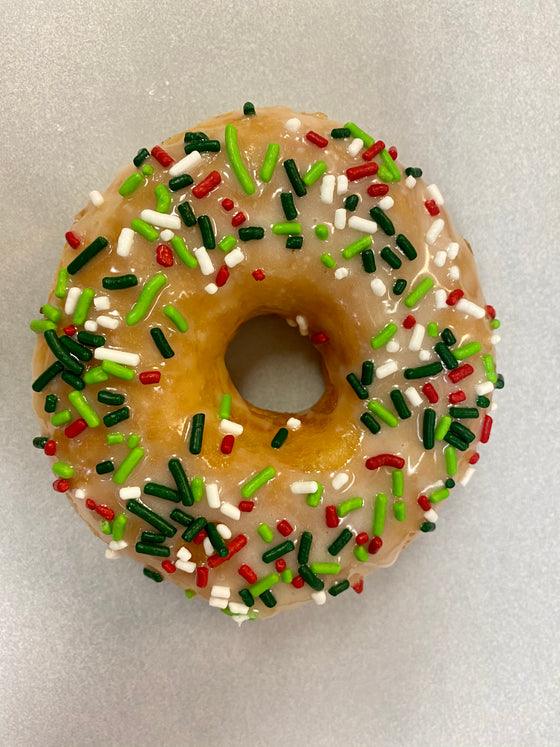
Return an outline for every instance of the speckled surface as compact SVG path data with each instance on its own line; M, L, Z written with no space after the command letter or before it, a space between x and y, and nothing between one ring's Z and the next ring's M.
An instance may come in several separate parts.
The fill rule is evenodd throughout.
M559 150L553 127L558 118L558 13L552 2L507 7L497 3L354 2L347 10L336 3L198 3L163 2L145 7L130 1L84 3L25 2L0 8L3 29L0 131L5 147L0 212L4 253L2 284L2 413L4 539L0 549L0 741L5 745L210 747L225 740L231 745L376 745L405 747L550 746L560 743L557 716L559 653L555 633L559 609L557 465L553 452L560 435L553 405L560 393L556 376L558 333L552 322L557 306L559 221L556 196ZM187 602L175 588L150 585L131 563L107 563L102 548L62 497L51 491L48 464L29 444L37 429L29 402L30 366L34 337L26 328L48 291L65 232L92 189L104 189L133 153L209 116L240 106L248 98L258 107L278 103L365 123L440 186L456 226L473 245L486 295L504 324L497 357L507 385L499 397L494 430L471 483L443 506L437 532L416 541L392 567L369 578L362 597L349 593L323 608L303 608L239 630L228 619L198 601Z

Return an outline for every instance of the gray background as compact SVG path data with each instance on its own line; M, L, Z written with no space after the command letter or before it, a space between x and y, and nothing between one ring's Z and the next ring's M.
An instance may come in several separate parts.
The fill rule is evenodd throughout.
M158 747L398 745L409 747L542 746L559 744L558 375L558 103L558 13L553 2L315 2L176 2L3 0L0 8L2 85L0 90L2 271L2 518L0 620L0 741L2 745ZM391 568L368 579L363 596L351 593L325 608L309 607L237 630L230 620L196 601L188 603L175 588L150 585L130 563L107 563L100 544L76 518L64 498L51 491L48 463L29 443L38 430L28 404L33 336L26 328L48 291L65 233L91 189L104 189L136 151L213 114L239 107L249 98L257 107L279 103L355 121L397 146L405 161L418 163L443 192L456 224L474 246L487 298L503 323L498 359L508 385L499 395L493 435L468 490L459 489L444 508L436 534L420 537Z

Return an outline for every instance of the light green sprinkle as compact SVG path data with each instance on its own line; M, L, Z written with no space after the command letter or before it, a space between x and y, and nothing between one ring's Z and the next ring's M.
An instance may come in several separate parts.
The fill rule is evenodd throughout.
M256 583L249 587L249 591L253 597L258 597L280 581L280 576L276 573L272 573L264 577L256 582Z
M231 394L225 393L222 396L219 409L219 419L229 419L231 413L232 399Z
M92 428L100 425L100 419L96 413L87 402L81 391L74 390L68 394L68 400L82 418L84 419L88 426Z
M119 444L124 442L124 435L121 433L113 433L111 432L106 434L106 441L108 445L112 445Z
M140 436L137 434L130 434L130 435L127 440L127 444L128 448L132 449L138 446L140 442Z
M327 239L329 235L329 231L328 227L324 224L316 225L314 230L315 234L318 239L323 241Z
M449 489L445 488L442 488L430 494L428 497L431 503L436 503L440 502L444 500L448 497L450 493Z
M427 332L428 336L434 338L438 336L438 327L437 323L433 322L429 322L427 326Z
M56 462L52 467L53 473L60 477L64 479L69 479L73 477L74 473L73 467L68 464L64 462Z
M134 305L129 313L125 317L127 325L132 326L136 324L144 318L148 312L157 294L165 285L167 281L167 277L162 273L155 273L144 285L137 301Z
M112 532L113 540L118 541L123 539L127 523L127 515L123 513L119 513L113 521Z
M381 536L383 532L385 523L387 502L387 495L383 493L378 493L375 500L372 532L373 536Z
M165 315L169 318L179 331L183 333L188 330L188 324L180 312L172 305L166 305L163 310Z
M355 497L346 500L340 504L336 507L336 511L339 518L341 518L345 516L352 511L358 509L362 507L364 503L363 499L359 497Z
M229 252L235 245L236 241L235 237L231 235L227 235L218 243L218 247L225 253Z
M73 324L78 325L83 325L87 318L91 304L92 304L95 294L94 290L90 288L84 288L76 307L73 317Z
M300 223L296 222L284 222L282 223L277 223L273 224L272 229L273 234L278 235L294 235L301 234L302 228Z
M41 308L41 313L49 320L55 323L59 322L62 316L62 312L60 310L49 304L44 304Z
M332 256L332 255L328 253L325 253L321 255L321 261L327 268L331 269L336 266L336 262Z
M501 326L501 322L497 319L493 319L490 323L490 327L493 329L497 329Z
M204 483L201 477L194 477L191 481L191 490L195 502L199 502L202 498L204 494Z
M152 226L146 222L140 219L136 218L131 221L131 229L151 242L155 241L159 236L159 232Z
M157 200L156 211L160 213L168 213L170 209L171 205L171 194L169 190L166 185L159 183L154 189L154 193Z
M72 414L70 409L66 409L52 415L50 421L53 426L58 427L72 420Z
M306 186L310 186L316 182L325 172L327 169L327 164L323 161L320 160L311 166L302 178L302 180Z
M107 535L111 535L112 533L112 523L107 520L105 520L100 523L100 530L103 534Z
M154 167L149 164L143 164L141 168L142 174L146 176L151 176L154 172Z
M451 416L447 415L443 415L439 421L434 434L436 440L440 441L444 438L448 431L451 424L452 420Z
M392 494L396 497L402 497L404 494L404 477L402 469L394 469L392 473Z
M393 507L393 512L395 517L397 521L401 521L401 522L406 520L406 505L403 500L399 500L394 502Z
M291 569L287 568L280 574L283 583L291 583L293 579L293 573Z
M183 238L175 235L170 242L178 257L186 266L192 269L196 268L198 264L196 257L189 251Z
M271 543L273 541L274 535L272 530L268 524L262 522L257 529L257 531L262 540L267 543Z
M393 159L387 149L383 149L380 154L381 159L391 175L393 181L399 182L401 178L401 174Z
M107 360L103 360L101 366L102 370L108 375L112 375L127 381L132 381L135 377L135 371L132 369L122 364Z
M192 599L196 596L196 592L194 590L190 589L185 589L185 595L188 600Z
M405 305L409 308L411 308L416 305L421 298L433 287L434 281L431 277L427 276L420 281L412 291L404 300Z
M373 413L379 417L384 422L391 427L397 427L398 423L398 419L388 410L380 403L372 399L367 405L368 409Z
M308 494L306 500L307 505L311 507L317 507L321 500L323 494L324 488L321 483L317 482L317 490L313 493Z
M370 247L372 243L372 239L371 236L367 235L350 244L342 250L342 256L346 259L350 259Z
M242 497L248 499L261 487L269 481L276 475L276 471L272 466L268 466L249 480L242 486L241 491Z
M361 562L365 562L368 560L369 556L367 549L362 545L358 545L354 547L353 553L357 560Z
M67 283L69 274L66 268L61 268L58 272L56 285L55 288L55 297L61 299L65 299L67 292Z
M82 377L84 382L88 385L94 384L101 383L108 380L109 376L103 369L101 366L98 366L88 370Z
M137 447L131 450L119 467L114 473L113 480L116 484L121 485L125 482L133 470L144 456L144 449Z
M387 166L383 165L379 167L377 175L380 180L387 183L394 181L394 177L390 169Z
M339 573L341 569L340 564L332 562L316 562L310 564L310 568L313 573L317 575L335 575Z
M242 161L237 138L237 128L231 124L227 124L225 128L225 143L228 156L233 170L239 182L245 193L250 195L255 192L255 186L250 177Z
M267 148L264 161L260 173L261 180L266 183L270 182L276 166L280 150L279 144L275 143L270 143Z
M447 445L444 450L445 459L447 474L453 477L457 472L457 464L456 449L451 445Z
M363 142L365 147L368 148L374 143L374 138L369 135L355 124L356 123L351 122L347 122L344 127L350 130L352 137L361 139Z
M49 320L39 319L37 320L32 320L29 325L31 330L36 333L41 334L48 330L57 330L57 325Z
M482 347L480 343L476 341L472 341L458 348L453 351L453 355L456 360L460 361L465 359L475 354L480 351Z
M377 349L381 347L387 343L396 333L398 328L394 323L388 323L384 328L378 335L371 339L371 345L373 349Z
M144 179L141 173L135 172L128 177L121 185L118 190L120 195L124 197L131 194L143 183Z
M497 382L497 375L495 369L494 361L492 355L488 354L482 355L482 360L488 382L495 383Z

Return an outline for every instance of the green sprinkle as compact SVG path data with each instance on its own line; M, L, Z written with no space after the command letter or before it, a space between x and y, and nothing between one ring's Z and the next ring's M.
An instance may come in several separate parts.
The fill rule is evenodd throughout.
M212 222L208 215L202 215L198 217L197 221L200 231L204 247L209 250L215 249L216 243Z
M48 394L45 399L44 411L50 414L55 412L57 405L58 401L58 397L53 394Z
M157 200L156 211L160 213L168 213L170 209L171 205L171 195L168 189L165 185L160 183L154 189L154 194Z
M128 177L121 185L118 190L120 195L124 197L131 194L144 182L144 178L142 174L138 172L135 172Z
M436 361L427 365L405 369L404 374L405 379L412 380L436 375L442 371L443 367L440 362Z
M191 491L193 495L194 502L199 502L202 498L204 494L204 485L203 480L199 477L194 477L191 482Z
M136 500L132 499L127 502L126 507L129 512L136 515L158 530L162 534L170 538L176 534L177 529L168 522L162 517L147 507L143 504ZM116 473L113 479L115 480Z
M103 360L101 366L102 369L106 374L115 376L124 380L131 381L135 378L135 371L132 369L122 364L107 360Z
M417 283L415 287L409 295L404 300L404 304L409 308L414 307L418 302L434 285L434 280L430 277L427 276Z
M369 559L369 555L367 549L362 545L358 545L354 547L353 553L357 560L361 562L365 562Z
M262 181L266 183L270 182L278 160L280 149L279 143L270 143L267 148L264 160L260 172L260 177Z
M396 520L401 522L406 520L406 504L401 500L397 500L393 505L393 512Z
M390 393L390 397L392 401L396 411L398 415L401 419L406 419L411 416L411 412L407 405L405 400L402 394L399 389L393 389Z
M144 176L151 176L154 172L154 167L149 164L145 164L141 166L141 171Z
M265 523L261 523L257 529L258 534L264 542L268 543L272 542L274 537L273 532L269 525Z
M188 174L184 174L173 178L168 181L168 186L171 191L178 191L187 187L193 184L193 178Z
M288 431L286 427L281 427L277 432L271 442L271 448L279 449L283 445L286 440L288 436Z
M310 568L312 572L318 575L336 575L340 572L341 568L340 564L336 563L326 562L316 562L310 564Z
M449 415L453 418L462 418L473 419L479 417L479 412L477 408L461 407L449 407Z
M384 259L390 267L394 269L399 269L402 265L402 261L397 256L388 245L381 250L380 255L382 259Z
M480 408L485 408L489 407L490 403L490 399L486 396L480 395L479 397L478 395L476 402L476 406Z
M177 490L184 506L191 506L194 502L194 497L185 472L179 459L175 458L169 459L168 466L169 470L176 484Z
M189 251L183 238L179 236L174 236L170 242L178 257L187 267L193 269L198 266L198 262L193 254Z
M165 274L161 273L156 273L144 284L139 297L129 313L125 317L127 325L132 326L136 324L146 316L156 296L165 285L167 281Z
M125 442L124 441L124 435L121 433L108 433L106 436L106 441L108 445L113 445Z
M86 422L88 426L92 428L99 426L101 421L98 416L88 403L82 393L78 391L73 391L68 394L68 400L78 413Z
M111 406L119 406L124 404L125 400L124 394L120 393L112 392L108 390L99 390L97 396L97 398L100 403L105 404Z
M445 482L445 487L449 489L452 489L454 486L455 488L455 481L451 478L447 478Z
M326 240L329 235L329 231L328 227L324 224L316 225L314 230L316 237L320 240Z
M452 421L451 417L447 415L443 415L440 419L434 433L435 440L439 441L443 440L448 431Z
M342 139L347 138L351 136L351 130L347 127L342 127L338 128L333 128L330 133L332 138L337 139Z
M271 480L276 474L275 469L271 466L267 466L267 467L250 479L241 487L241 494L243 498L248 499L261 487Z
M250 177L243 163L238 145L237 130L235 126L228 123L225 127L225 143L227 152L233 171L245 193L251 196L255 191L255 186Z
M143 569L143 575L155 582L159 583L163 581L163 576L158 572L146 566Z
M150 334L159 351L163 358L168 359L174 356L174 352L167 340L163 331L158 327L154 327L150 329Z
M372 532L373 536L381 536L383 533L386 515L387 497L385 493L378 493L375 500L374 509L374 514Z
M420 168L412 167L407 167L405 170L405 174L408 176L412 176L415 178L419 178L421 177L423 172Z
M342 518L352 511L356 510L362 507L364 503L363 499L359 497L354 497L347 500L339 504L336 508L337 514L339 518Z
M317 482L317 490L314 492L307 495L306 501L307 505L314 508L318 506L321 500L323 494L324 488L321 483Z
M401 278L397 279L393 285L393 293L396 295L401 295L404 291L407 285L407 281L404 279Z
M371 345L374 350L378 349L387 343L396 333L398 329L397 325L393 323L388 323L381 332L371 339Z
M125 513L119 513L114 519L112 525L112 535L114 541L119 541L123 539L128 519Z
M196 413L192 419L192 426L189 444L189 450L191 454L197 455L201 453L205 421L205 413Z
M308 563L312 541L313 538L311 533L307 531L303 531L299 540L298 547L297 561L300 565Z
M321 262L329 269L331 269L336 266L336 262L332 256L328 253L325 253L321 255Z
M450 495L450 491L446 488L442 488L430 494L428 497L431 503L438 503L446 499Z
M155 532L147 531L143 531L141 535L141 542L149 544L159 544L164 543L166 539L165 535Z
M375 272L376 268L375 258L372 249L367 249L361 252L362 264L365 272L370 273Z
M363 400L368 398L369 394L367 389L363 386L358 378L354 373L351 373L346 376L346 379L352 388L355 393L359 398Z
M377 175L380 180L384 182L390 182L394 181L393 176L389 168L382 164L379 168Z
M441 338L444 344L448 347L456 343L456 339L453 333L449 328L445 328L441 333Z
M225 559L229 553L228 549L223 539L217 529L216 524L212 522L208 522L205 528L206 534L218 556Z
M285 222L283 223L277 223L273 224L272 229L273 234L278 235L289 235L300 234L302 230L301 224L296 222Z
M196 596L196 592L194 590L190 589L185 589L185 595L188 600L192 599Z
M434 447L435 437L435 428L436 412L431 408L426 408L423 413L422 436L423 445L426 450L430 450Z
M447 474L451 476L455 475L457 472L457 461L456 450L451 444L445 447L444 451L446 467Z
M170 514L170 518L174 521L186 527L190 526L194 522L194 517L178 508L177 508L172 510Z
M323 161L320 160L311 166L302 178L303 183L308 187L315 183L327 170L327 164Z
M159 483L147 482L143 488L143 492L147 495L152 495L159 498L177 503L181 500L180 494L175 490L164 485L158 484Z
M158 230L148 223L141 219L136 218L131 221L131 229L143 237L150 242L157 240L159 236Z
M142 164L145 159L149 157L150 153L146 148L141 148L136 155L133 160L134 166L138 167Z
M298 571L299 574L308 585L312 588L317 591L321 591L324 587L324 583L321 579L316 576L308 565L304 564L299 566Z
M460 347L453 351L453 355L456 360L460 361L465 359L475 354L480 351L482 346L479 342L473 341Z
M41 373L32 384L32 391L39 392L64 369L64 365L59 361L57 360Z
M191 523L183 533L182 537L185 542L189 542L193 540L200 531L205 528L207 524L207 520L203 517L198 517Z
M374 142L374 138L369 135L355 124L356 123L351 122L347 122L344 126L345 129L347 129L352 137L361 139L363 141L365 148L369 148Z
M188 324L180 312L172 305L166 305L163 310L164 314L169 318L178 330L182 333L186 332L188 329Z
M495 384L495 388L498 389L503 389L505 385L505 383L504 378L502 374L497 374L497 379Z
M92 360L93 354L88 348L83 346L70 337L65 335L58 338L63 347L80 360L86 362Z
M72 387L77 390L83 390L86 385L84 381L79 377L67 371L63 371L60 378Z
M450 430L444 437L444 440L449 444L462 451L466 451L469 447L468 442L464 440L455 433Z
M398 427L398 419L388 410L380 403L375 400L371 400L367 405L368 409L375 415L376 415L384 422L391 427Z
M398 234L396 237L396 244L401 250L409 260L413 260L417 257L417 253L415 247L411 243L406 236L402 234Z
M263 593L271 588L280 581L280 576L276 573L272 573L259 580L254 584L249 587L249 591L253 597L260 597Z
M263 562L268 563L272 562L276 560L295 549L294 543L290 540L285 540L285 541L274 547L266 551L262 554L262 558Z
M374 364L372 360L367 360L362 363L361 378L361 383L363 386L367 386L371 385L373 381L374 369Z
M52 322L57 323L59 322L62 316L62 312L58 309L50 304L46 303L41 308L41 313L45 316Z
M106 474L114 470L114 466L112 460L107 460L97 464L95 469L98 475Z
M96 335L86 331L80 331L77 336L78 342L84 345L91 347L101 347L105 344L106 340L102 335Z
M420 529L421 531L426 533L429 532L435 531L437 525L433 522L426 521L421 524Z
M181 218L186 226L189 227L196 225L196 218L191 206L189 202L185 201L177 206L177 210Z
M57 462L51 467L54 474L64 479L69 479L73 477L74 473L73 467L64 462Z
M50 421L53 426L58 427L72 420L72 412L68 409L66 409L52 415Z
M225 392L222 396L219 409L219 419L229 419L231 413L232 399L231 395Z
M136 553L159 557L170 557L170 548L165 545L156 545L149 543L137 542L135 546Z
M271 591L268 590L259 596L264 605L269 608L276 606L277 602L276 598L274 596Z
M108 414L103 417L103 422L106 427L109 428L129 418L130 416L130 411L128 407L123 407Z
M452 353L444 342L438 342L434 347L435 351L440 358L443 363L448 370L452 370L458 367L458 363L456 359Z
M401 179L401 174L393 159L388 150L384 149L380 153L380 157L383 163L388 170L392 178L392 181L399 182Z
M38 320L32 320L29 325L32 332L40 334L44 333L47 330L51 330L55 331L57 329L57 325L53 322L46 320L40 319Z
M241 598L243 602L246 606L251 607L254 603L254 599L252 595L248 589L240 589L238 593Z
M67 267L67 271L69 275L74 275L87 263L97 255L101 251L108 246L108 240L101 236L99 236L75 258L70 263Z
M293 196L291 192L282 192L280 196L281 200L281 204L287 221L293 221L297 218L298 212L295 206Z
M252 102L246 102L243 107L243 114L246 116L252 116L256 115L255 108Z
M293 573L291 569L287 568L285 570L281 572L280 576L283 583L291 583L293 579Z
M301 249L303 242L303 236L289 236L286 242L286 248L291 249Z
M197 132L189 131L184 133L184 142L189 142L203 140L208 140L208 136L203 132Z
M113 479L114 482L119 485L123 484L127 479L133 470L144 456L144 449L137 447L130 451L114 474Z
M69 274L67 268L61 268L58 272L56 285L55 288L55 297L59 299L63 299L66 297L67 289L67 283Z
M359 202L359 198L357 194L354 194L347 196L344 202L344 207L347 211L351 212L355 211L357 207Z
M491 354L486 354L482 356L483 365L486 375L488 382L496 383L497 379L497 375L495 371L495 367L493 358Z
M218 241L218 247L225 253L229 252L236 244L236 240L234 236L228 235L223 238L219 243Z
M402 497L404 494L404 477L402 469L394 469L392 473L392 494L396 497Z
M111 535L112 533L112 523L107 520L105 520L100 523L100 527L99 527L101 532L106 535Z
M138 282L137 276L133 274L126 274L121 276L109 277L104 277L102 280L102 285L104 289L111 290L118 290L136 286Z
M354 535L350 529L346 526L338 536L331 544L328 548L329 554L333 556L337 556L344 547L352 540ZM298 560L299 563L299 557Z
M392 222L381 208L376 206L370 210L370 215L371 217L385 233L387 235L391 236L395 234L394 226Z
M183 147L186 155L194 151L197 151L201 153L212 152L219 152L221 149L221 143L217 140L211 140L207 138L204 139L192 140Z
M283 162L284 167L289 180L297 196L300 197L307 195L307 189L301 177L298 169L293 159L289 159Z
M260 240L264 238L265 233L264 228L257 226L251 226L239 228L238 234L240 240L245 241L256 240Z
M132 449L139 445L140 441L140 436L137 434L130 434L130 435L127 440L127 444L128 448Z
M381 427L375 419L371 413L365 412L360 416L360 421L366 426L371 433L376 434L380 431Z
M342 256L347 260L366 250L370 247L372 243L372 239L370 235L366 235L345 247L342 251Z
M78 301L72 320L75 325L83 325L86 320L96 292L90 288L84 288Z
M330 588L329 588L328 592L331 596L335 597L346 590L350 587L350 582L346 579L335 584Z
M88 370L83 376L83 381L88 385L102 383L108 380L109 376L103 369L101 365Z
M433 338L437 337L439 333L438 331L438 327L437 323L433 322L429 322L427 326L427 333L429 337Z
M491 319L490 325L491 329L497 329L501 326L501 322L497 319L493 319L492 321Z

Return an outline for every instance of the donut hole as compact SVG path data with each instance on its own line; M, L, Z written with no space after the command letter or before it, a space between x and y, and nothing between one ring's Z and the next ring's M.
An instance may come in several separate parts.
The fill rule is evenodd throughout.
M321 357L307 336L302 336L297 329L288 325L285 319L275 315L253 317L241 326L227 348L225 362L232 381L241 395L246 401L259 408L276 412L296 412L312 408L325 393L325 379L323 374Z

